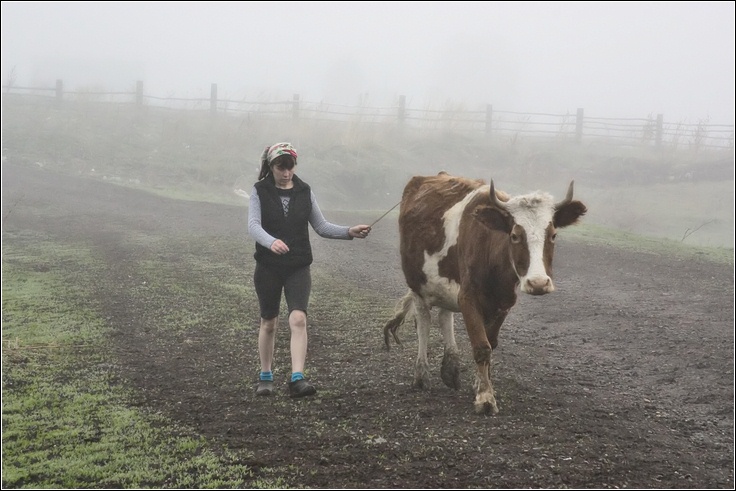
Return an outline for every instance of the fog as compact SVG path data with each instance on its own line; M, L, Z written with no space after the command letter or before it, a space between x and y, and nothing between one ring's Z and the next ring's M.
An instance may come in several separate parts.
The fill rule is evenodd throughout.
M2 1L2 83L6 85L51 87L61 78L68 89L132 90L137 80L143 80L146 93L154 96L207 97L214 82L221 97L254 100L288 99L298 93L303 101L356 105L361 101L372 106L394 105L398 96L404 94L408 106L425 109L460 102L470 109L487 104L505 111L567 113L582 107L588 116L624 118L662 114L670 122L734 124L734 2L28 2Z

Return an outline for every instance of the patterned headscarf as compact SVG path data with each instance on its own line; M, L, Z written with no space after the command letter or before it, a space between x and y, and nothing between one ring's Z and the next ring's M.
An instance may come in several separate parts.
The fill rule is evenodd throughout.
M291 143L286 142L282 142L266 147L263 153L261 159L269 164L276 158L282 155L291 155L296 163L297 157L297 153Z

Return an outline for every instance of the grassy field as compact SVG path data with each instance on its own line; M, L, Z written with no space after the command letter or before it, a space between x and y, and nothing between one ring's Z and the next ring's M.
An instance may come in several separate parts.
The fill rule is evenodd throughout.
M393 205L408 175L441 170L496 179L512 192L541 187L561 195L570 176L576 178L577 193L591 208L590 221L565 233L573 239L680 256L706 258L733 268L733 155L652 155L650 151L561 147L553 145L477 141L457 135L400 135L389 128L364 130L350 124L338 131L290 122L257 123L233 119L212 119L206 114L149 111L143 114L128 107L12 105L3 100L3 160L40 166L56 172L84 175L177 198L245 204L235 189L250 190L263 144L291 139L300 151L305 178L322 191L318 194L325 209L354 209L381 212ZM143 487L198 488L285 487L279 479L251 482L246 454L222 450L197 436L192 430L135 406L132 395L110 375L105 320L95 306L95 294L78 271L94 277L104 267L84 244L60 243L41 235L7 235L3 229L2 255L3 427L2 487L54 488ZM717 171L724 157L732 164L723 178L698 181L683 177L699 170ZM191 256L182 267L201 268ZM197 291L184 289L180 294L196 298ZM14 204L3 203L3 220ZM489 155L497 161L491 177ZM315 271L316 281L330 281ZM208 264L213 270L226 265Z
M141 488L149 487L200 488L242 487L250 471L241 463L242 455L212 447L201 437L158 414L136 408L130 393L113 378L106 342L106 323L95 306L91 283L81 279L80 270L86 271L84 277L97 275L100 265L83 244L61 244L40 236L4 236L2 261L3 391L3 437L2 481L4 488ZM272 488L284 485L277 480L256 481L255 487Z

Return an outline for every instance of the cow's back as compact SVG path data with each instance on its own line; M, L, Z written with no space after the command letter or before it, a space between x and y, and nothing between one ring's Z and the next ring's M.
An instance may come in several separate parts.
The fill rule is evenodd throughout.
M484 181L452 176L444 172L434 176L413 176L404 188L399 215L400 247L402 266L408 285L412 290L418 291L419 286L426 282L426 277L422 270L425 253L432 254L438 252L443 246L445 239L443 220L444 213L472 192L484 185Z

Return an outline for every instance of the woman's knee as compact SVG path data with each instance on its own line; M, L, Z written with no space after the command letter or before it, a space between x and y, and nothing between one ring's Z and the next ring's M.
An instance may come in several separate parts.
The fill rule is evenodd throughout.
M267 319L261 318L260 329L265 332L269 334L273 334L277 327L277 322L278 318L276 317L271 319Z
M299 310L292 310L289 316L289 324L292 329L306 329L306 312Z

